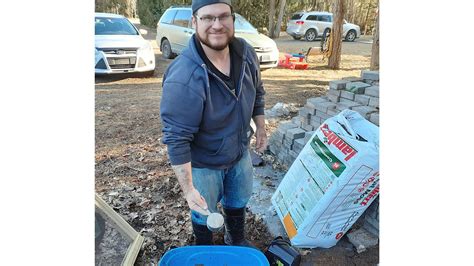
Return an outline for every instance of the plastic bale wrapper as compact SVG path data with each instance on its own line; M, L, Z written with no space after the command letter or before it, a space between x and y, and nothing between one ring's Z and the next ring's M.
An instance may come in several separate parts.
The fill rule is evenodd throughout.
M317 247L328 248L334 246L378 195L379 191L379 134L378 127L363 118L359 113L349 110L345 110L337 115L326 120L315 132L293 163L279 186L272 197L272 203L278 213L293 246L310 248Z

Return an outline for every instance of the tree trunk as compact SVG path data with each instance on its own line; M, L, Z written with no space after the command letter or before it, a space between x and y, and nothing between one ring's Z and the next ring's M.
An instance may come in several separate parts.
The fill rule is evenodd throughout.
M325 5L325 10L323 11L328 11L328 13L331 9L332 4L335 4L331 1L333 0L325 0L326 6Z
M361 2L359 6L359 9L357 13L357 22L353 22L356 24L359 25L361 25L362 18L361 20L363 7L363 2Z
M368 18L370 11L370 10L372 6L371 2L370 0L368 5L366 14L364 22L364 34L365 36L367 32Z
M331 53L328 60L328 67L332 69L339 69L340 65L341 54L342 42L342 36L343 22L345 11L345 0L336 0L334 5L333 12L334 16L333 25L331 33L332 42Z
M347 7L347 18L349 22L353 22L354 20L354 0L349 0Z
M275 0L270 0L270 4L269 14L268 20L269 18L268 25L268 30L269 36L270 38L274 38L275 34L274 36L275 31L274 26L275 6Z
M280 8L279 10L278 19L275 30L275 37L278 38L280 34L281 25L283 18L285 10L285 8L286 0L280 0Z
M371 57L371 64L370 69L373 70L379 70L379 11L377 7L376 16L376 20L375 27L373 35L372 54Z

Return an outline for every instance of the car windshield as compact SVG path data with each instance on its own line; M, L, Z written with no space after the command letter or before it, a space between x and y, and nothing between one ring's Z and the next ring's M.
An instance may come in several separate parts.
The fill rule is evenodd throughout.
M95 17L95 35L140 35L137 31L133 26L127 19L123 18L113 18L99 17Z
M257 29L256 29L244 18L240 15L239 14L235 14L235 24L234 22L235 27L235 31L238 32L239 32L258 33Z

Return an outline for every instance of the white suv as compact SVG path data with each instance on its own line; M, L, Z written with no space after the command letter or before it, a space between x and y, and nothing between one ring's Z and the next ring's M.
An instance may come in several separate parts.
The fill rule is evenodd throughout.
M296 40L300 39L304 36L305 40L310 41L314 41L317 37L321 37L325 34L332 28L333 20L333 14L326 12L312 11L310 12L300 12L294 13L288 22L286 32L290 35ZM353 41L361 35L359 26L348 22L344 20L342 37L347 41Z
M164 58L173 58L178 55L186 48L191 37L195 31L192 27L192 12L191 7L169 7L161 17L157 25L157 35L156 40ZM260 33L244 18L236 12L235 17L235 36L245 39L254 49L259 59L261 69L266 69L276 67L278 63L279 53L276 43L268 37Z

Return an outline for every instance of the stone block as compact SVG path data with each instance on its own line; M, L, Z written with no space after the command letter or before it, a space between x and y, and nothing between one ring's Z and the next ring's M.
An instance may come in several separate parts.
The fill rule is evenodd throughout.
M344 99L346 98L341 98L340 101L342 103L350 103L352 104L363 105L359 103L354 101L355 100Z
M365 94L370 96L379 97L379 86L370 86L365 89Z
M328 100L326 96L322 96L320 97L308 98L306 102L307 104L311 104L316 105L320 103L327 102Z
M310 120L310 124L321 124L322 120L321 121L321 117L317 116L313 116Z
M292 128L294 129L289 129L286 134L285 139L295 139L304 138L305 132L305 131L300 128Z
M379 113L372 113L371 115L370 113L369 121L378 126L379 126Z
M360 82L364 81L359 77L351 76L350 77L346 77L341 80L343 80L351 82Z
M365 89L371 86L369 84L362 82L358 81L356 82L350 82L346 84L345 90L352 92L356 94L363 94Z
M273 137L269 139L269 144L273 144L279 146L281 146L283 142L283 140L279 138L278 139Z
M291 122L299 127L301 127L301 120L299 116L295 117L294 116L291 120Z
M367 223L364 223L363 228L374 236L374 237L378 237L379 235L379 230L376 228L375 228Z
M308 125L306 125L302 127L305 131L313 131L314 130L314 126L310 124Z
M270 140L274 140L276 143L280 143L281 144L284 138L284 134L283 134L279 131L277 130L273 132L270 138Z
M355 246L357 253L359 253L363 252L368 248L375 246L378 244L378 237L374 237L373 235L363 228L358 229L347 234L349 241L350 242Z
M326 102L330 102L330 101L327 96L320 96L322 97L311 98L307 99L305 106L305 107L315 109L317 108L315 107L321 104Z
M286 131L287 130L289 129L298 127L298 126L292 123L290 122L292 121L287 121L280 123L279 128L280 128Z
M327 93L327 96L331 95L335 96L339 96L337 97L341 96L341 90L331 89L329 89Z
M365 95L361 94L356 94L354 100L354 101L364 105L369 105L370 96Z
M280 148L282 144L281 143L277 143L274 141L269 141L268 145L270 149L270 150L276 154L276 153Z
M372 107L379 107L379 98L377 97L370 97L370 100L368 105Z
M307 120L302 121L301 126L300 128L304 128L306 126L310 124L310 119L305 119Z
M319 103L316 107L316 110L320 111L324 113L328 113L326 112L330 109L334 109L336 107L336 103L328 102L321 102L323 103Z
M310 122L310 126L311 125L314 127L312 128L317 128L321 125L322 121L320 117L315 116L313 117L312 118Z
M293 146L293 149L299 149L301 151L304 147L306 144L305 140L304 139L306 138L295 139ZM305 133L307 133L306 131ZM305 135L306 137L306 134Z
M354 98L355 94L351 92L344 90L341 91L341 96L339 97L344 98L350 100L354 100Z
M308 104L305 104L303 108L306 108L307 113L311 114L309 115L314 115L314 114L316 110L315 106L311 105L313 104L306 103Z
M366 215L364 218L364 225L367 224L367 228L371 227L376 230L379 230L379 221L373 217L371 216ZM378 234L375 235L378 236Z
M297 157L293 158L293 156L289 155L288 155L285 160L285 165L289 167L292 165L296 158Z
M356 106L361 106L361 104L353 102L341 102L337 104L336 109L340 111L347 109L351 109Z
M293 147L292 151L298 154L300 153L302 149L298 146L293 145Z
M369 119L370 114L378 111L374 108L369 106L356 106L351 109L357 112L363 117L367 119Z
M345 89L347 83L352 81L346 80L334 80L329 82L329 88L335 90L341 90Z
M282 149L287 150L291 150L293 147L292 141L284 140L283 144Z
M334 103L340 102L339 101L340 97L335 95L329 95L327 96L330 101Z
M299 109L298 114L300 116L304 117L308 119L309 115L310 115L314 114L315 110L314 108L308 108L305 104L305 106Z
M316 131L309 131L305 133L305 135L304 139L303 139L305 143L307 143L315 132Z
M377 71L363 70L361 74L361 78L365 80L379 81L379 71Z
M296 159L299 153L300 152L295 152L294 150L290 150L289 152L289 156L291 156L292 162Z
M339 112L339 111L335 109L331 109L327 111L327 114L332 117L340 113Z
M312 117L320 117L321 119L321 123L325 121L327 119L331 117L332 117L332 116L322 112L318 111L317 110L315 116Z
M280 151L282 144L283 143L270 142L269 140L269 147L271 151L275 154Z

